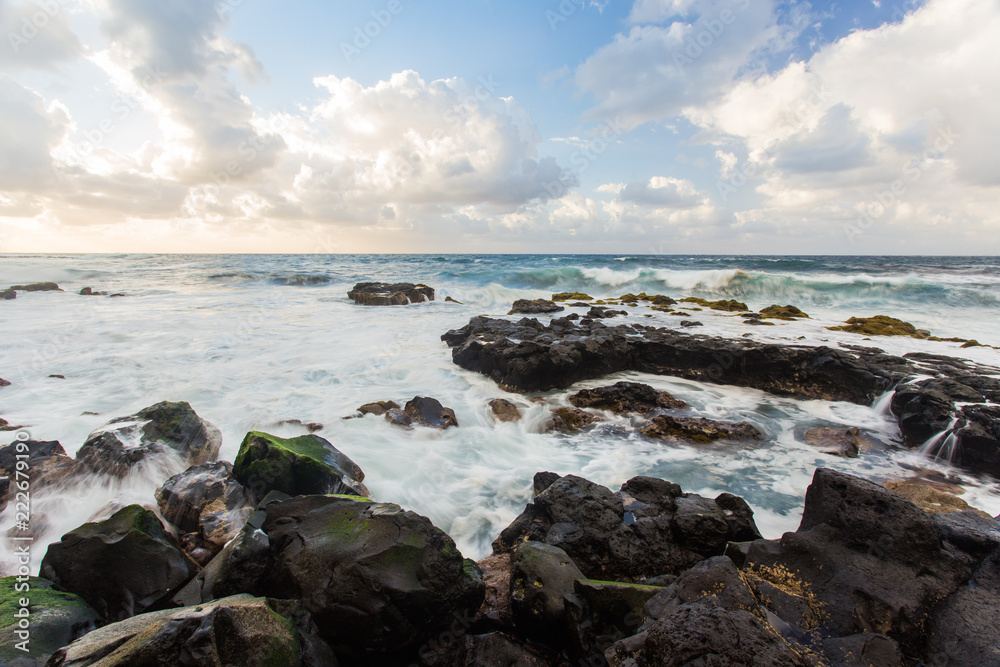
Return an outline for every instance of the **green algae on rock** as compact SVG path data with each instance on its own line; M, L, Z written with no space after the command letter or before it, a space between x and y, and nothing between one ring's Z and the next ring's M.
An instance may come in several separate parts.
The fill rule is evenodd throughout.
M883 315L878 315L868 318L861 318L853 317L846 321L845 325L826 328L832 331L840 331L865 335L894 336L905 336L917 338L926 338L911 324L901 320Z
M552 302L567 301L592 301L594 298L587 294L578 292L568 292L564 293L552 294Z
M783 306L773 305L760 310L761 317L765 319L770 319L793 320L799 318L804 318L809 319L808 315L797 307L790 305Z
M715 310L730 312L745 312L750 310L747 304L733 300L727 300L709 301L705 299L697 297L688 297L680 300L683 302L693 303Z
M54 590L52 582L36 577L17 578L12 576L0 579L0 664L10 667L34 667L45 662L53 653L94 628L99 619L98 614L80 597L71 593ZM19 628L19 622L24 616L16 616L22 608L27 610L30 627L30 652L24 652L15 647L22 640L16 632ZM28 607L21 607L20 599L28 600Z

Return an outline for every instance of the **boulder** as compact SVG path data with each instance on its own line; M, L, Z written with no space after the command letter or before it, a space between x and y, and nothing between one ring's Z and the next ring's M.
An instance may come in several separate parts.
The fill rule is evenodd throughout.
M101 292L93 290L91 287L83 287L79 293L80 295L89 296L104 296L105 294Z
M135 504L121 510L106 521L86 524L64 535L61 540L50 545L41 565L41 575L59 586L80 596L98 612L103 619L118 620L144 613L167 599L196 573L197 567L181 550L172 536L168 534L155 514Z
M133 468L150 462L152 458L168 455L177 457L186 465L195 465L215 460L222 443L221 432L213 425L199 417L187 402L163 402L142 410L134 415L115 419L91 434L78 452L77 458L95 472L124 477Z
M494 417L501 422L519 422L522 418L522 414L516 405L512 402L506 399L497 398L490 401L489 406Z
M984 558L995 551L1000 550L1000 524L994 519L976 511L968 510L954 512L935 514L933 518L939 529L944 540L960 549L978 561Z
M182 536L180 541L186 552L198 562L203 564L222 549L242 528L253 511L249 495L244 488L233 476L233 465L228 462L215 462L196 466L170 478L154 493L163 518L178 529Z
M495 666L524 667L555 667L557 658L536 644L529 644L519 638L503 632L492 632L485 634L467 634L456 637L452 634L443 635L440 643L434 643L420 651L421 665L428 667L491 667Z
M505 553L491 555L477 562L484 582L485 594L483 603L473 619L473 623L477 628L494 629L498 630L512 628L513 618L511 588L512 566L512 554Z
M454 410L444 407L437 399L418 396L411 400L401 409L397 408L389 411L385 414L386 421L408 429L414 426L422 426L442 430L459 425Z
M956 590L971 574L971 559L966 555L945 549L938 526L930 516L905 499L867 480L823 468L817 470L806 495L802 522L796 533L787 533L778 541L757 540L749 549L745 566L763 579L772 580L767 573L784 572L808 583L811 591L823 607L825 626L836 635L844 636L865 632L879 632L897 640L905 653L917 654L922 643L927 621L936 603Z
M530 636L553 638L563 634L565 630L565 598L575 592L575 582L586 578L569 556L560 548L537 542L525 542L517 545L513 550L510 586L513 621L521 633Z
M7 667L33 667L44 664L53 653L94 628L99 620L97 613L78 596L71 593L54 590L52 582L34 577L12 577L0 578L0 663ZM19 624L20 618L14 614L21 612L21 599L28 600L27 615L28 629L22 629ZM26 644L28 651L19 650L16 645L30 639Z
M40 291L62 291L58 284L51 282L44 282L40 283L36 283L24 285L18 285L8 288L13 291L39 292Z
M12 300L16 299L16 291L12 289L7 289L5 290L0 290L0 300Z
M12 386L11 385L12 383L4 379L0 378L0 387Z
M822 449L823 453L846 458L857 458L861 452L870 450L876 446L873 440L862 434L860 430L856 428L843 429L825 428L816 428L805 432L804 439L808 444Z
M277 610L285 611L287 603L239 595L192 607L149 613L111 624L89 633L58 652L49 664L53 667L124 667L128 665L197 665L201 667L226 667L233 665L251 667L336 665L336 660L327 647L301 636L294 620Z
M621 310L614 310L601 306L592 306L584 317L592 319L608 319L619 316L627 316L629 312Z
M363 415L373 414L371 415L381 416L394 409L400 409L399 405L393 401L377 401L379 402L368 403L359 407L358 411Z
M796 307L791 305L781 306L777 305L773 305L760 310L760 318L767 319L794 320L800 318L810 318L807 314Z
M249 432L244 439L233 466L233 474L256 502L272 491L279 491L291 496L314 494L345 494L366 497L370 494L363 483L364 474L360 467L328 441L314 434L287 439L260 432Z
M980 586L965 586L949 597L936 609L928 627L927 646L927 664L944 667L964 667L972 665L995 665L1000 663L1000 592Z
M823 640L822 647L825 654L834 667L901 667L903 663L903 658L897 643L887 636L876 633L863 633L840 638L831 637ZM936 665L940 663L930 663Z
M562 407L551 410L552 417L543 427L543 432L557 432L567 434L576 433L604 420L592 413L576 408Z
M619 415L632 413L646 415L659 410L685 408L686 404L665 391L659 391L648 385L635 382L622 381L610 386L583 390L569 397L569 401L578 408L590 408L609 411Z
M451 539L427 519L394 505L334 496L305 496L268 504L262 529L267 535L275 564L260 583L262 593L272 597L299 599L313 615L324 639L339 653L351 655L388 654L416 647L433 633L447 626L456 614L472 615L484 601L484 583L475 562L464 560Z
M22 465L22 474L26 474L30 478L31 490L36 492L47 487L56 485L68 478L78 475L85 470L80 463L66 455L64 448L58 441L29 441L17 441L0 449L0 475L16 481L18 455L28 455L27 459L21 461L27 465L26 470ZM6 497L5 493L0 492L0 501Z
M358 305L371 306L383 306L406 305L413 303L421 303L427 301L434 301L435 289L422 284L369 282L356 284L354 288L348 292L348 297Z
M700 443L706 443L717 440L764 440L764 434L758 428L747 422L735 423L718 422L703 418L675 417L671 415L659 415L651 420L642 430L642 434L650 438L675 440L680 439Z
M615 642L635 634L648 618L643 607L663 589L657 586L580 579L574 582L574 593L565 598L566 620L570 636L569 651L575 660L575 664L602 664L603 654Z
M195 606L215 599L248 592L256 592L261 588L260 584L270 573L274 561L267 535L260 529L266 516L263 510L258 510L250 518L234 539L227 543L221 551L186 585L173 597L172 602L181 606Z
M563 549L588 578L607 581L638 582L664 574L678 574L705 558L723 553L729 541L744 541L759 538L750 508L739 498L726 494L715 501L684 493L678 485L654 478L638 477L628 481L618 493L579 477L568 475L553 482L527 505L523 513L501 533L493 545L495 553L509 552L522 541L542 542Z
M564 306L559 305L552 301L541 299L531 300L523 299L514 301L511 309L508 314L538 314L560 312L565 310Z

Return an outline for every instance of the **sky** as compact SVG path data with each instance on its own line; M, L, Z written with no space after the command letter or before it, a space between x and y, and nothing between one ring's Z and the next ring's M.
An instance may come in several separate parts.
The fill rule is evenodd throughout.
M0 252L54 252L826 254L999 254L1000 240L1000 4L997 0L866 0L807 3L790 0L357 0L45 0L0 2Z

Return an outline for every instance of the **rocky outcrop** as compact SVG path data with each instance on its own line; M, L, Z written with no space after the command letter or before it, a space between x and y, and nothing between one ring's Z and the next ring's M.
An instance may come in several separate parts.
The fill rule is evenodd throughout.
M759 537L752 511L743 500L725 493L715 500L683 492L679 486L658 479L639 477L630 480L616 493L582 478L570 475L556 480L530 502L523 513L494 541L494 553L509 552L522 541L542 542L563 549L589 579L638 582L665 574L677 574L705 558L723 553L728 542L753 540Z
M76 476L85 471L85 467L67 455L59 441L29 441L17 441L0 449L0 478L16 479L18 456L26 456L27 470L21 471L30 476L31 490L35 492L59 484ZM8 501L9 489L0 489L0 509Z
M215 462L193 467L169 479L154 493L163 518L179 530L182 547L196 561L203 564L222 549L226 543L238 533L253 511L249 495L244 488L233 476L233 465L227 462Z
M213 425L199 417L187 402L163 402L144 409L133 415L116 419L91 434L77 454L77 458L93 471L123 477L135 467L149 462L156 457L167 455L177 457L187 465L195 465L216 460L222 441L221 432Z
M197 606L145 614L103 627L88 634L58 652L49 664L55 667L73 667L143 665L197 665L201 667L226 667L233 665L250 667L335 665L336 661L331 651L296 624L297 605L240 595Z
M488 404L494 417L501 422L519 422L522 418L522 414L516 405L512 402L506 399L498 399L491 400Z
M403 408L394 408L385 413L386 420L398 426L409 428L420 426L444 430L450 427L455 427L459 425L454 410L445 407L435 398L418 396L407 402Z
M44 664L48 658L58 650L94 628L99 620L97 613L78 596L67 592L54 590L52 582L34 577L7 577L0 579L0 663L6 667L33 667ZM29 649L23 652L16 645L26 641L24 646ZM24 618L28 624L28 628L22 628L20 622ZM21 606L21 600L27 600L27 606Z
M669 415L661 415L653 418L649 424L642 429L642 434L653 439L687 440L698 443L706 443L718 440L762 440L764 436L763 432L748 422L734 423L726 423L700 418L676 417Z
M661 410L685 408L686 404L665 391L659 391L648 385L635 382L622 381L610 386L582 390L569 397L569 401L578 408L590 408L608 411L621 415L626 414L648 415Z
M37 292L42 291L63 291L55 282L42 282L40 283L36 283L24 285L16 285L9 288L10 290L15 291Z
M348 297L358 305L371 306L384 306L405 305L435 300L435 289L422 284L369 282L356 284L354 288L348 292Z
M594 414L577 408L561 407L550 410L552 416L543 427L543 431L549 433L553 432L567 434L572 434L588 428L605 420Z
M531 300L523 299L514 301L511 309L508 314L539 314L565 311L564 307L559 305L552 301L541 299Z
M823 453L846 458L857 458L861 452L869 450L877 446L876 442L864 435L856 428L843 429L825 428L817 428L805 431L804 438L807 443L821 449Z
M106 620L119 620L145 612L168 598L195 574L197 567L181 550L172 536L168 534L155 514L136 505L122 509L106 521L86 524L64 535L61 540L50 545L41 565L41 575L59 586L80 596Z
M16 299L16 291L12 289L7 289L5 290L0 290L0 300L12 300Z
M378 401L376 402L368 403L359 407L358 412L362 415L366 415L370 414L378 416L382 416L391 410L401 408L398 404L393 401Z
M313 494L346 494L366 497L370 494L363 484L364 474L360 467L328 441L314 434L287 439L260 432L249 432L242 443L233 468L233 474L256 502L262 499L270 492L277 491L291 496Z

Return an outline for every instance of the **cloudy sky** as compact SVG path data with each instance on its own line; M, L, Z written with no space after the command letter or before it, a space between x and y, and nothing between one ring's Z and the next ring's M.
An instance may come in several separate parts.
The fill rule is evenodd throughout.
M996 0L847 0L809 3L790 0L384 0L343 2L251 0L0 0L0 252L490 252L916 254L997 254L1000 247L1000 5Z

